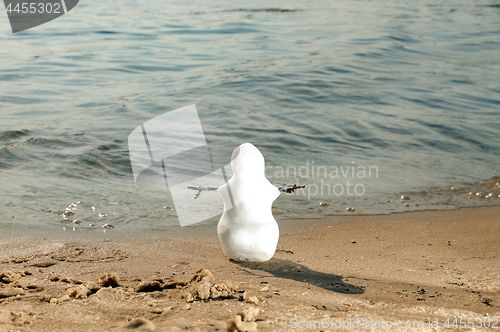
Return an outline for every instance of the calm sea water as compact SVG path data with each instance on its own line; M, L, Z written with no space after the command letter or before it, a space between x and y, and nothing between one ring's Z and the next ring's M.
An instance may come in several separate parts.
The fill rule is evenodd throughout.
M98 229L109 223L117 229L162 229L178 225L170 193L143 190L134 184L126 140L132 130L154 116L195 103L208 141L251 142L265 155L268 179L277 186L297 184L309 187L292 195L282 194L273 205L278 222L343 214L373 214L500 204L500 1L492 1L267 1L239 2L221 1L88 1L83 1L68 14L52 22L21 33L12 34L5 13L0 23L0 223L19 225L46 225L75 230Z

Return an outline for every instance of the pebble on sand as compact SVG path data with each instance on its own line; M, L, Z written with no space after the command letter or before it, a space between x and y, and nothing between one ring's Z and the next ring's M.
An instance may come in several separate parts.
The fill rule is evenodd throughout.
M19 273L8 270L2 270L0 273L0 283L8 284L15 281L21 277L21 274Z
M253 304L257 305L259 301L259 299L255 296L250 296L246 290L240 297L240 301L245 301L247 303Z
M106 287L111 286L113 287L118 285L118 277L116 273L106 273L108 274L102 275L99 279L99 283L102 287Z
M50 299L49 303L53 304L57 304L70 300L70 298L67 294L59 298L54 298Z
M259 312L259 309L255 307L248 307L242 311L236 314L236 316L231 319L227 322L227 332L252 332L257 331L257 324L255 320Z
M78 299L83 298L87 298L88 295L92 293L91 292L86 286L82 285L77 285L73 287L72 287L65 291L67 296Z
M152 322L144 318L136 318L130 321L131 322L126 323L124 327L128 329L138 329L144 331L155 331L156 327Z

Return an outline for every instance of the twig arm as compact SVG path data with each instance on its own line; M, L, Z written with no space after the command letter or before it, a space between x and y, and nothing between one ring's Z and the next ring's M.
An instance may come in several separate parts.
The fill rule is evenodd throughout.
M280 187L277 189L281 192L292 193L296 190L298 189L302 189L307 187L306 185L302 186L297 186L295 183L292 187L286 188Z
M200 198L201 192L206 191L215 191L219 188L209 187L205 187L201 186L197 187L192 186L188 186L187 188L192 190L196 190L198 191L195 195L194 199ZM286 188L280 187L277 189L281 192L292 193L296 190L301 189L303 189L307 187L306 185L302 186L298 186L295 184L291 187Z
M198 191L195 195L194 199L200 198L199 197L202 191L215 191L219 188L209 187L205 187L201 186L197 187L191 186L186 187L189 189L196 190Z

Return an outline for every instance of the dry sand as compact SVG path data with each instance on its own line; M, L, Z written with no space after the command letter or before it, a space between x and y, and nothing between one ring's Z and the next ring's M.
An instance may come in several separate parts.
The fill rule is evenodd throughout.
M428 322L438 323L441 331L446 320L452 324L455 318L476 327L488 321L500 328L500 206L437 212L424 212L377 216L336 217L326 220L308 220L295 226L282 227L278 251L272 260L262 263L245 263L229 261L222 252L216 235L170 236L146 236L122 239L94 239L4 238L0 244L0 331L226 331L228 326L232 329L268 331L298 330L331 331L343 330L325 325L344 322L345 330L370 330L369 320L374 330L383 320L385 325L421 321L424 325L417 330L430 330ZM316 328L292 328L308 324L316 322ZM350 321L360 325L346 325Z

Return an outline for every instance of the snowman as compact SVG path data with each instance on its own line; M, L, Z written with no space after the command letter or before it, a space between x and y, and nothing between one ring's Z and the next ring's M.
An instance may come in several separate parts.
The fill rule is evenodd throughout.
M280 190L269 182L265 176L265 162L262 153L253 145L245 142L234 150L231 159L231 167L233 171L233 177L226 183L218 188L217 191L224 201L224 211L218 224L217 231L224 253L231 259L238 261L266 261L272 258L276 250L279 234L278 225L271 212L272 203L280 195Z
M288 188L278 188L271 184L265 176L265 162L262 154L252 143L245 143L234 149L231 159L232 178L224 184L217 188L198 186L188 186L188 189L198 190L194 198L198 199L203 191L216 191L223 198L224 206L224 211L218 224L217 231L224 253L231 259L237 261L266 261L272 258L276 250L279 234L278 225L272 214L271 208L274 201L280 194L280 192L292 193L296 190L307 187L294 185Z

